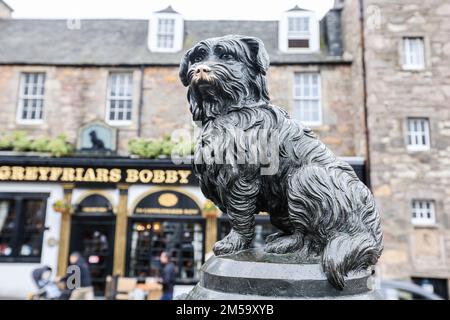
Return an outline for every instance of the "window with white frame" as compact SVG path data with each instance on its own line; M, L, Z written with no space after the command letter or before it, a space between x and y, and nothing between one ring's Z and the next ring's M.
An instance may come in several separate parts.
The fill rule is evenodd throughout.
M430 146L429 120L426 118L407 118L407 145L409 150L428 150Z
M428 200L412 200L411 215L412 213L411 220L414 225L434 225L436 222L435 212L434 201Z
M153 52L178 52L182 50L184 41L184 21L182 16L170 7L166 8L166 9L153 13L149 21L148 44L149 50Z
M310 17L306 16L301 17L288 17L288 31L287 36L288 44L288 48L310 48Z
M278 46L280 51L287 53L292 53L294 54L316 52L320 51L320 33L319 20L314 12L296 7L283 13L279 21L278 28Z
M294 103L293 118L307 125L320 125L322 121L320 79L320 73L295 73L294 78Z
M157 43L157 47L161 49L171 49L174 47L175 31L175 19L167 18L159 18L158 20Z
M424 39L421 37L404 37L403 40L403 69L410 69L417 70L424 69L425 65L425 60Z
M19 101L18 112L17 118L19 122L38 122L42 121L43 117L44 100L45 86L45 73L26 72L21 74L20 83Z
M133 74L130 72L111 72L109 76L108 86L107 109L107 121L111 123L128 123L131 121L132 103L132 78Z

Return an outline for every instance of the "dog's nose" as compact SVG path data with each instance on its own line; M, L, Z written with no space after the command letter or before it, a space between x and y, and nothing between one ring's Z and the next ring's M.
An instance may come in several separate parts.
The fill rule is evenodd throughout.
M209 73L211 70L211 68L206 65L200 65L196 67L196 71L197 75L199 73Z

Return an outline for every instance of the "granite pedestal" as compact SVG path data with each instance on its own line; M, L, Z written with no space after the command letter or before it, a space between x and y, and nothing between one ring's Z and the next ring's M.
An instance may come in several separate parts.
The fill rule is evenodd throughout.
M188 300L228 300L232 299L241 300L288 299L377 299L382 299L380 293L372 288L374 280L369 270L348 274L345 288L341 291L334 288L328 281L319 263L319 258L300 253L294 253L279 255L266 253L260 249L250 249L231 255L210 258L203 266L200 272L200 280L196 287L184 298Z

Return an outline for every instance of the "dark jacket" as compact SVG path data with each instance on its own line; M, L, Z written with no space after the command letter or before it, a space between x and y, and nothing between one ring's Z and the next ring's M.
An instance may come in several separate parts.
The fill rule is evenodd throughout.
M81 257L77 260L76 264L80 269L81 273L80 280L80 286L83 287L88 287L92 286L92 283L91 276L88 264L83 257Z
M163 288L163 292L164 294L169 293L173 293L173 290L175 282L176 273L175 266L172 262L170 262L162 266L161 273L162 283L161 281Z

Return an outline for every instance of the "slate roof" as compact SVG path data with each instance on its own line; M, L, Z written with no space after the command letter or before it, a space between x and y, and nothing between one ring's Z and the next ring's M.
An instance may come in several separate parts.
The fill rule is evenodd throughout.
M303 8L301 8L297 5L296 5L291 9L287 10L287 12L303 11L311 11Z
M326 48L322 53L306 54L281 53L278 49L278 21L242 21L216 20L212 21L188 20L184 21L185 30L183 51L175 53L164 53L150 52L147 45L148 25L148 20L98 19L91 19L81 20L81 26L80 30L67 28L67 20L19 19L0 19L0 64L32 64L55 65L118 65L122 66L131 65L178 65L183 53L201 39L229 34L240 34L262 38L271 59L271 64L336 63L344 62L342 58L328 55Z
M172 13L179 14L178 12L174 10L172 6L169 5L169 6L164 9L154 12L157 13Z

